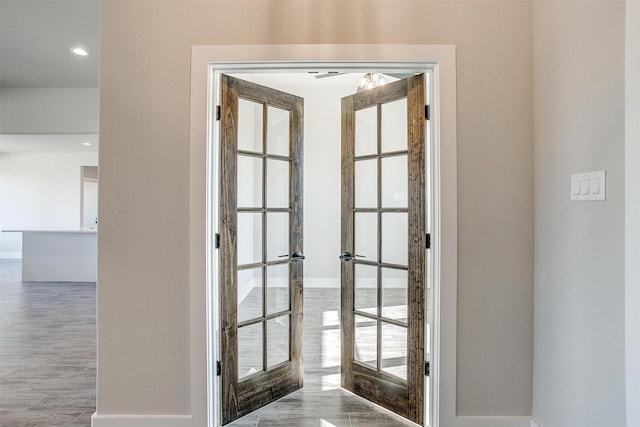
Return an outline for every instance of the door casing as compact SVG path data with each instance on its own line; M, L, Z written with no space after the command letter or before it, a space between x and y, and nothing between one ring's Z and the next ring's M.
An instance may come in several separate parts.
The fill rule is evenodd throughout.
M433 250L429 256L430 274L428 278L433 294L433 319L431 343L433 364L429 397L431 426L455 419L455 357L457 241L455 94L455 46L423 46L373 45L364 47L357 45L289 45L285 46L204 46L192 48L192 93L190 177L190 270L191 378L192 402L190 419L194 425L202 425L198 420L206 421L206 425L214 426L219 424L219 392L215 375L215 363L218 353L218 292L216 256L212 238L217 222L217 172L218 152L217 129L214 117L219 89L216 85L216 76L221 73L248 72L287 72L304 70L358 72L369 70L426 72L432 75L432 112L431 145L428 157L430 211L429 224L433 234ZM203 244L207 248L206 255L202 250Z

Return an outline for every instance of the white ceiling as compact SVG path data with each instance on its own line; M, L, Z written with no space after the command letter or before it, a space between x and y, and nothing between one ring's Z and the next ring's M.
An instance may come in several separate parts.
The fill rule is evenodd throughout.
M99 42L100 4L99 0L0 0L0 87L97 87L99 68ZM91 53L88 57L80 57L71 53L70 49L75 46L82 46Z

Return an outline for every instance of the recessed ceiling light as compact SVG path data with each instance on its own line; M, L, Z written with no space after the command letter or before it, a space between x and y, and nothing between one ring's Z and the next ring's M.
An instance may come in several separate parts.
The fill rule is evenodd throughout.
M70 49L72 53L73 53L79 56L88 56L89 54L89 52L83 48L81 47L75 47Z
M90 146L93 145L89 142L82 142L82 145L86 146Z

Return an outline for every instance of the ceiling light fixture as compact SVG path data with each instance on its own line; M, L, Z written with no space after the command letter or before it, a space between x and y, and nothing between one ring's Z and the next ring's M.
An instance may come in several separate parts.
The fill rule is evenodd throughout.
M76 55L81 56L88 56L89 54L89 52L85 49L81 47L74 47L69 50Z
M82 142L82 145L86 146L90 146L93 145L89 142Z
M357 92L360 92L369 89L381 86L387 83L387 82L383 75L379 73L367 73L360 79L358 87Z

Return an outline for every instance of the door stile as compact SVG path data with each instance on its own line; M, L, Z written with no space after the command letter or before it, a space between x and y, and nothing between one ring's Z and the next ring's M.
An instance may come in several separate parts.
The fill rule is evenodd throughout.
M342 157L341 172L342 176L341 213L341 246L343 251L354 255L354 223L353 219L354 203L354 160L355 114L352 97L342 98ZM354 264L350 262L341 262L341 269L341 320L342 324L341 333L341 386L346 389L351 390L353 381L353 370L352 363L354 352L354 315L344 315L352 312L354 305L354 296L350 286L354 279Z
M424 75L421 79L414 77L407 80L408 137L409 164L408 169L408 193L409 197L408 210L409 233L408 276L408 300L412 307L409 311L408 332L408 366L412 366L416 369L409 369L407 379L409 392L408 396L409 400L409 419L423 421L424 409L424 372L423 367L425 363L424 339L425 317L426 237L425 206L426 202L425 189L425 149L424 145L425 137L425 96Z
M303 160L304 156L303 139L304 120L303 115L303 101L300 97L295 99L290 122L290 148L291 166L289 171L290 175L290 205L291 209L289 222L290 226L290 254L303 254ZM290 325L290 343L298 343L298 345L291 345L290 361L294 366L293 372L295 382L298 388L303 387L303 358L302 351L303 317L303 261L292 261L290 265L290 306L291 312Z
M237 412L238 403L237 398L238 371L237 358L238 349L237 332L237 276L236 272L237 260L237 190L235 185L220 185L220 192L219 208L220 216L220 287L221 315L221 348L231 350L221 352L221 363L224 368L221 372L222 392L222 423L226 424L232 420ZM237 149L237 138L238 96L237 91L228 81L228 77L223 74L221 88L221 138L220 183L226 183L227 177L235 177L237 173L236 153Z

